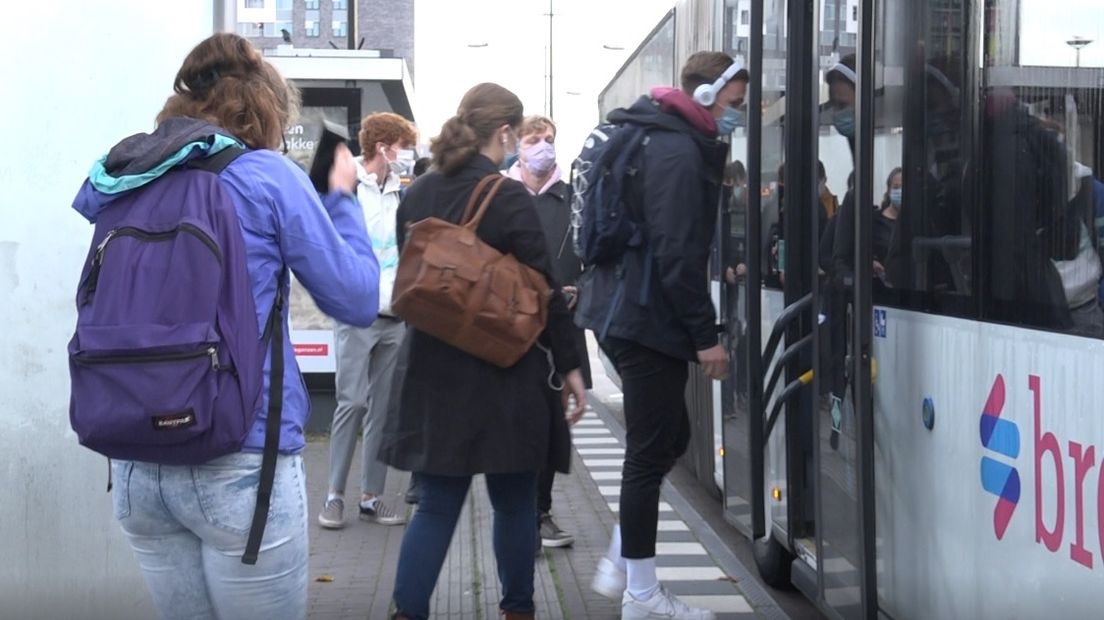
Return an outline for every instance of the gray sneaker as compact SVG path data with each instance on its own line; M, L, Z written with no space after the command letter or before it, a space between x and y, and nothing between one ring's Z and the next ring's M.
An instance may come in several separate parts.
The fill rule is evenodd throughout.
M344 525L344 515L343 517L344 504L342 498L336 498L326 501L322 510L318 516L318 522L321 527L328 529L341 529Z
M373 521L382 525L400 525L404 524L406 520L405 515L398 514L379 498L377 497L367 505L362 501L359 505L359 516L361 520L372 522Z
M574 542L574 537L570 534L560 529L554 521L549 513L544 513L540 515L540 524L539 531L542 545L546 547L552 547L554 548L571 546Z

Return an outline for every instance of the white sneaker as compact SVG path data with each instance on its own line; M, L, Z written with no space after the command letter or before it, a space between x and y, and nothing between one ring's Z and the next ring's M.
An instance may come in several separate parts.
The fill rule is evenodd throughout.
M596 572L591 583L592 590L612 600L620 600L625 593L627 585L627 576L625 571L618 568L615 563L607 557L603 557L598 564Z
M622 601L622 620L640 620L652 618L662 618L672 620L715 620L715 615L711 610L691 607L682 601L664 587L660 586L654 595L646 601L638 601L627 592L624 593Z

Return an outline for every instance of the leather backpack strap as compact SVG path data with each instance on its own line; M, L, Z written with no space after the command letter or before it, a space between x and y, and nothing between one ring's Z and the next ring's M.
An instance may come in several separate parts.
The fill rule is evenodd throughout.
M494 181L489 192L482 202L479 208L471 219L465 222L464 226L472 231L476 230L484 216L491 203L501 187L508 178L498 174L498 179Z
M469 198L464 214L460 221L461 226L468 224L473 214L473 211L480 196L489 184L499 179L505 179L506 176L499 174L488 175L481 179L472 192Z

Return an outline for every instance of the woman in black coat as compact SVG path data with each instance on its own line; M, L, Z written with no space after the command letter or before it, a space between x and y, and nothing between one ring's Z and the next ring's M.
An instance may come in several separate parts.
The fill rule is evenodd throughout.
M473 475L484 473L495 512L494 545L503 594L500 606L508 618L532 618L537 471L548 466L566 472L570 459L569 433L563 410L572 423L583 414L585 391L567 305L553 278L544 236L530 196L522 184L508 179L494 198L476 232L484 242L545 274L553 291L546 330L537 344L512 368L498 368L411 327L398 358L392 402L385 426L381 459L397 468L417 472L421 486L419 507L403 538L394 594L398 618L422 619L429 615L429 602ZM397 213L398 240L401 247L407 225L430 216L458 223L471 193L481 179L497 172L506 155L517 151L517 129L522 121L522 103L513 93L495 84L478 84L465 95L455 116L447 121L431 146L434 170L411 185ZM548 387L564 385L560 395ZM574 403L568 408L568 396L574 396Z

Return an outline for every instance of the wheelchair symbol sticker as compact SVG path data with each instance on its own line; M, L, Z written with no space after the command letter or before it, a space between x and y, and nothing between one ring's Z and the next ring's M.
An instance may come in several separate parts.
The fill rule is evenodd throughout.
M883 309L874 309L873 332L874 330L874 337L885 338L887 333L887 326L886 311Z

